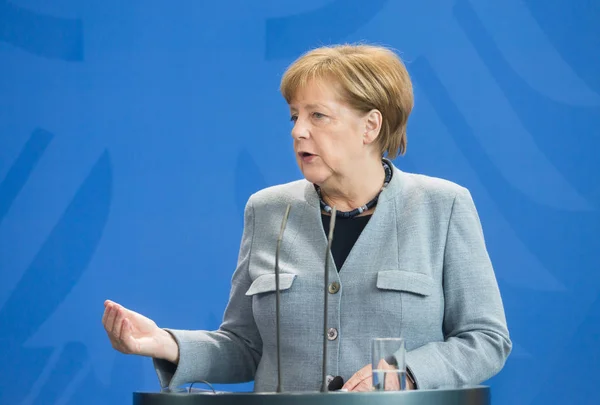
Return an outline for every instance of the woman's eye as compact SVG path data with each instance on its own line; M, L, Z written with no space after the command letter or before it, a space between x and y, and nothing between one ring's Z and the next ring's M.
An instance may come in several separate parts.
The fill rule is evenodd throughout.
M290 117L290 121L295 123L297 121L298 117L296 115L293 115Z
M317 112L314 112L313 115L314 118L320 119L325 117L325 115Z

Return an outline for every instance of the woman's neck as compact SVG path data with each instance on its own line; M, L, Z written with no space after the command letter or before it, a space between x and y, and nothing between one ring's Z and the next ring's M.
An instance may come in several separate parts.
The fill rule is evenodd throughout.
M324 200L329 206L334 207L339 211L350 211L366 204L374 198L380 191L383 185L385 178L385 172L380 160L370 160L368 164L360 165L355 165L358 169L353 172L342 177L338 176L335 180L335 184L325 184L321 186L321 193Z

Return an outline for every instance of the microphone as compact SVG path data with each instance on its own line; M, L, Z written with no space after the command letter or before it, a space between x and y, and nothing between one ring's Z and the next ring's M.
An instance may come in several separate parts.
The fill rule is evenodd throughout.
M344 381L342 377L340 376L335 376L332 381L329 383L328 388L329 391L336 391L340 390L343 386L344 385Z
M331 212L331 216L327 247L326 252L325 259L324 282L324 307L323 330L323 349L322 372L322 387L321 392L327 392L328 390L326 369L327 359L327 333L328 311L328 300L329 266L329 258L331 249L336 216L336 207L334 206Z
M281 369L281 360L280 337L280 298L279 269L279 259L281 243L291 208L291 204L288 204L282 221L281 228L277 241L275 260L275 272L276 294L276 335L277 357L277 374L278 382L276 392L279 393L283 392L283 387Z

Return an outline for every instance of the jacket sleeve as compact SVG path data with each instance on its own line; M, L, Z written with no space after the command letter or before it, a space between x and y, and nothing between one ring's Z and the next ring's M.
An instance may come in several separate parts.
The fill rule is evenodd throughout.
M245 295L251 284L248 268L251 254L254 229L254 213L251 201L249 201L244 211L244 229L239 254L237 267L233 275L230 295L221 326L217 331L206 331L165 329L174 336L179 348L179 361L177 365L161 359L152 359L162 388L174 389L183 384L205 380L211 383L234 383L250 381L254 378L256 369L262 354L262 341L252 313L252 297Z
M498 373L503 366L512 348L508 330L502 301L495 275L486 247L479 217L470 193L467 189L461 188L454 199L448 224L443 269L443 297L445 304L443 326L444 341L429 343L406 353L406 363L412 374L419 389L428 389L479 384Z

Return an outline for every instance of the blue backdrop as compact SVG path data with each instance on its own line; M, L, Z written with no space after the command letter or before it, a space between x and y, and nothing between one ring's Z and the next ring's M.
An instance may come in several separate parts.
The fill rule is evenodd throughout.
M292 150L288 109L277 88L286 65L309 48L328 43L366 41L394 47L401 53L414 80L416 104L408 129L408 154L394 162L402 169L450 179L469 188L477 204L504 300L515 348L502 372L490 381L495 404L599 403L600 351L600 214L600 163L597 157L600 144L600 4L594 0L506 0L499 2L468 0L409 1L353 0L179 1L176 6L160 1L0 0L0 383L0 404L129 404L134 390L157 390L159 386L149 359L122 355L112 349L101 325L104 299L109 298L151 317L161 326L210 329L218 327L228 296L230 278L236 264L246 199L259 188L300 178ZM252 383L221 388L249 391Z

